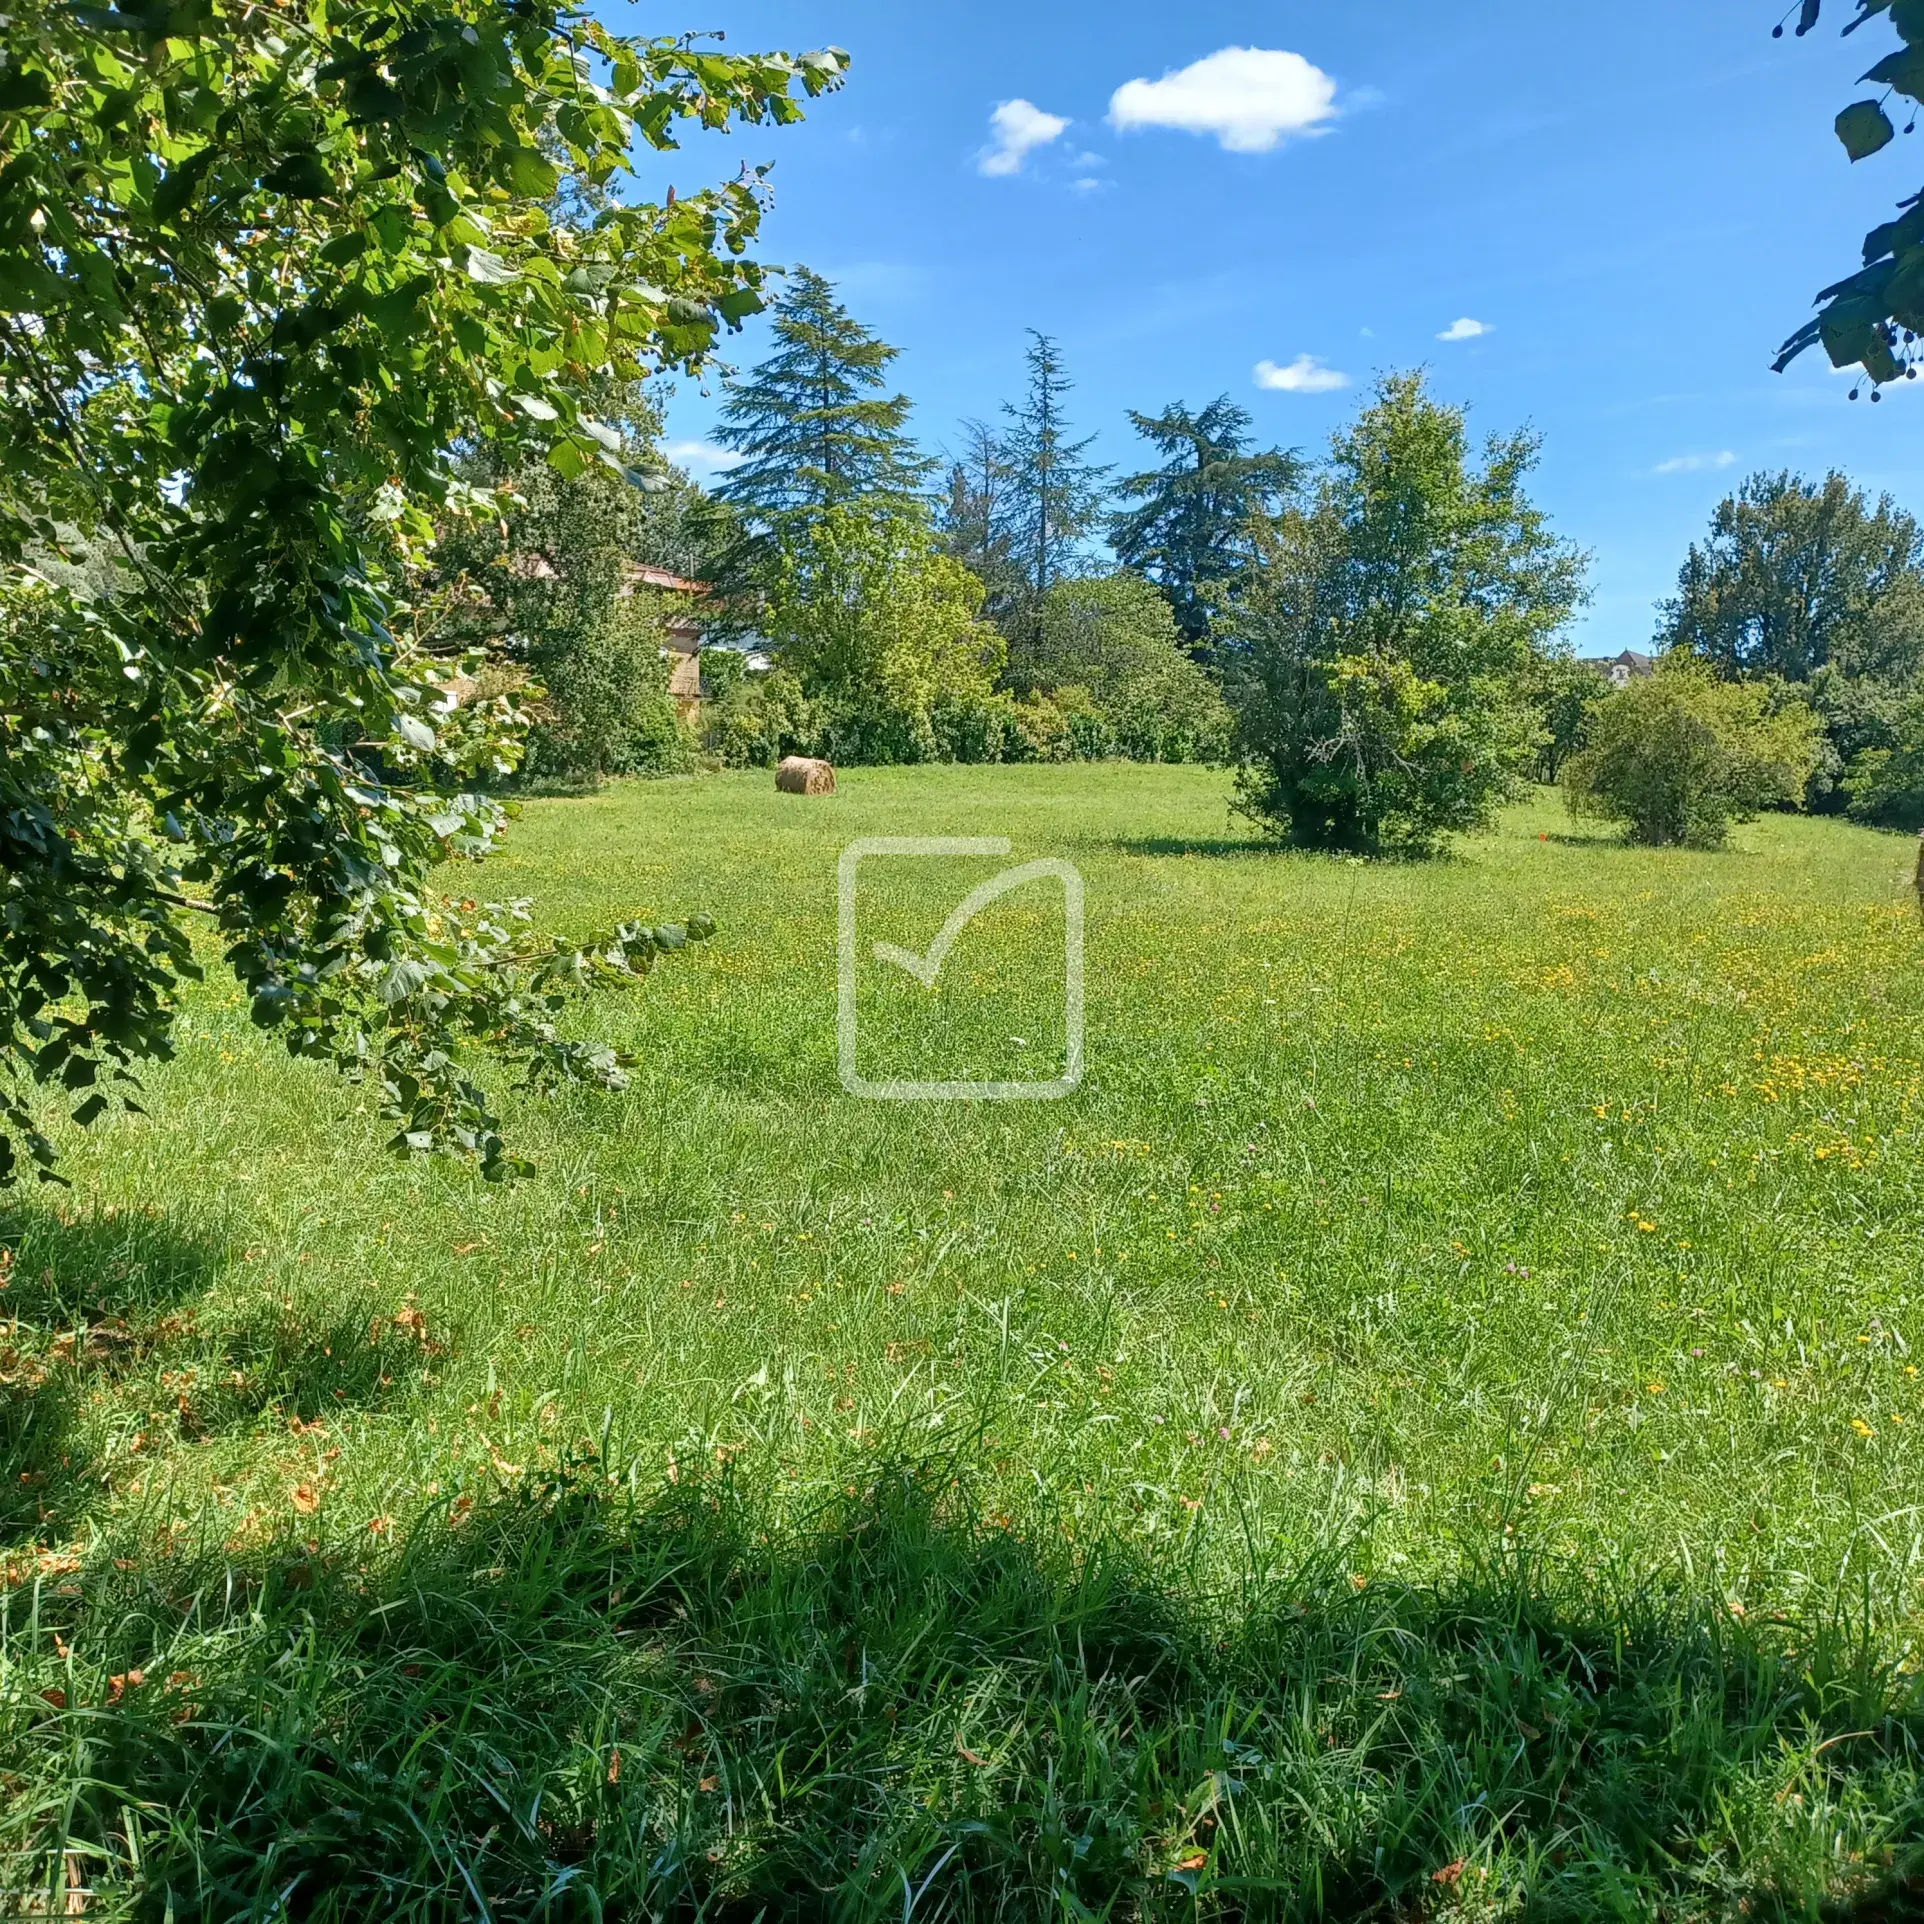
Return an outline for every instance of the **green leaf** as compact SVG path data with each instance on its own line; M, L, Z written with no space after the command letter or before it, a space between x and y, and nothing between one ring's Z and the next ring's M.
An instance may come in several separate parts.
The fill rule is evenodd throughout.
M346 97L349 110L356 120L372 125L401 121L406 113L405 101L396 89L376 74L361 74L350 80L346 89Z
M108 1098L103 1094L96 1092L74 1110L73 1121L81 1127L89 1127L105 1113L109 1106Z
M420 961L403 959L392 963L379 984L379 995L382 1002L391 1006L412 998L433 981L436 971L429 965Z
M319 253L322 260L333 266L347 266L367 251L370 241L365 232L355 231L336 236L320 248Z
M1924 100L1924 50L1907 46L1887 56L1861 78L1865 81L1889 86L1911 98Z
M405 339L417 330L421 324L418 309L421 298L433 288L432 276L421 274L380 296L363 301L362 308L368 319L389 339Z
M1846 108L1836 117L1836 134L1854 163L1878 152L1895 138L1895 129L1881 105L1873 101L1860 101Z
M384 252L391 256L399 253L405 248L414 231L414 218L405 206L389 203L375 210L367 221Z
M319 153L312 149L302 149L286 156L261 177L263 185L290 198L326 198L334 193L335 183Z
M163 223L173 224L192 199L198 185L217 156L217 150L210 145L170 169L154 193L153 206L155 217Z
M1895 220L1884 224L1871 231L1864 242L1864 259L1868 265L1889 256L1902 253L1924 241L1924 204L1919 204Z
M506 153L504 170L508 184L514 192L529 199L545 200L554 194L559 184L559 176L553 165L535 148L518 146Z
M489 250L472 246L467 249L466 271L472 280L483 285L505 285L515 282L519 277L513 266Z

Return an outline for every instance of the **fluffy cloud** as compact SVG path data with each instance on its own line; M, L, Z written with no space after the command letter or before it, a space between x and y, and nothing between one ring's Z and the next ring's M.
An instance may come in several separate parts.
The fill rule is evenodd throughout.
M1492 330L1489 324L1469 317L1463 317L1453 322L1448 328L1437 335L1437 340L1445 342L1460 342L1475 339L1489 334Z
M1008 177L1020 173L1029 154L1058 140L1069 129L1069 119L1046 113L1024 98L999 104L990 117L992 140L978 155L978 172L987 177Z
M1342 389L1349 384L1349 376L1327 366L1314 356L1303 354L1286 367L1265 359L1254 370L1255 384L1262 389L1301 394L1322 394Z
M1270 152L1287 139L1320 133L1335 115L1337 87L1333 79L1295 52L1230 46L1156 81L1138 79L1128 82L1113 95L1109 119L1118 130L1158 127L1214 136L1227 151L1246 153Z
M746 457L711 443L699 440L664 442L659 451L671 464L684 470L697 480L711 477L741 465Z
M1738 457L1735 452L1728 449L1709 454L1694 454L1675 457L1659 463L1653 471L1659 475L1669 475L1726 469L1736 464Z

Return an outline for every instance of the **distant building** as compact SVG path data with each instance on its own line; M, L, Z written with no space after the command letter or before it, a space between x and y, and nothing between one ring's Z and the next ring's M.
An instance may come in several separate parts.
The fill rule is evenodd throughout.
M691 723L699 720L704 690L699 666L705 625L693 608L684 608L665 620L663 652L670 664L668 691L682 720ZM628 570L626 592L633 593L637 586L696 599L710 595L710 585L652 566L635 564Z
M669 661L669 692L683 721L698 723L704 692L699 666L705 625L693 606L684 606L664 619L662 655ZM690 603L711 595L710 585L652 565L629 562L625 567L620 595L625 599L642 589L685 597ZM516 555L508 565L511 571L525 580L546 582L558 579L557 569L541 554Z
M1581 665L1592 669L1609 681L1613 688L1622 689L1632 681L1649 677L1655 672L1655 658L1648 654L1633 650L1626 650L1613 658L1583 658Z

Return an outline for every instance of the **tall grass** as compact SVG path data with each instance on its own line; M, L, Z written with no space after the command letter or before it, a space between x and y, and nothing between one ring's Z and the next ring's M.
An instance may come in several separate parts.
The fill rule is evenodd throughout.
M1221 781L1194 769L857 772L829 804L773 796L758 776L635 787L531 810L497 891L535 894L557 924L711 908L724 937L597 1020L646 1057L635 1095L525 1108L539 1179L492 1193L458 1170L382 1163L353 1092L277 1057L212 990L142 1121L75 1147L73 1199L15 1198L5 1224L0 1764L15 1911L157 1918L1791 1917L1904 1915L1921 1904L1917 1319L1924 979L1898 844L1837 824L1769 819L1723 855L1641 854L1569 836L1546 804L1438 865L1381 868L1256 850L1229 834ZM1090 887L1090 1077L1064 1104L871 1105L835 1079L835 854L874 834L1009 835L1015 860L1067 854ZM889 1073L1032 1074L1060 1048L1060 921L1042 894L1004 900L962 940L933 996L863 962L864 1049ZM863 937L920 947L987 864L899 865L865 882Z

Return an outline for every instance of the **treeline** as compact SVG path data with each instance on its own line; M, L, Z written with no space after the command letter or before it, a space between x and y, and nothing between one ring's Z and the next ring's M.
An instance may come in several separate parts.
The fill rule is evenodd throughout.
M1228 399L1129 416L1150 458L1122 475L1094 461L1056 344L1032 335L1024 391L993 420L966 423L960 455L938 463L915 440L911 401L890 380L898 351L850 315L826 279L802 270L773 310L773 352L729 388L717 437L735 463L709 492L661 461L658 421L645 395L597 398L619 441L602 469L565 477L545 468L472 474L501 515L451 528L437 558L442 604L465 639L491 639L498 678L537 700L531 771L548 779L770 762L796 751L856 764L1114 758L1229 761L1246 814L1303 846L1420 851L1482 822L1532 780L1563 781L1574 806L1621 820L1640 840L1709 842L1759 806L1810 806L1894 826L1924 826L1924 537L1913 518L1844 481L1757 476L1721 507L1661 614L1656 685L1613 693L1596 665L1575 659L1566 634L1587 597L1587 557L1553 531L1527 491L1539 444L1524 432L1472 444L1464 414L1432 398L1418 375L1388 377L1320 460L1255 444L1250 416ZM634 585L637 560L708 583L701 731L683 725L669 696L661 641L677 600Z

